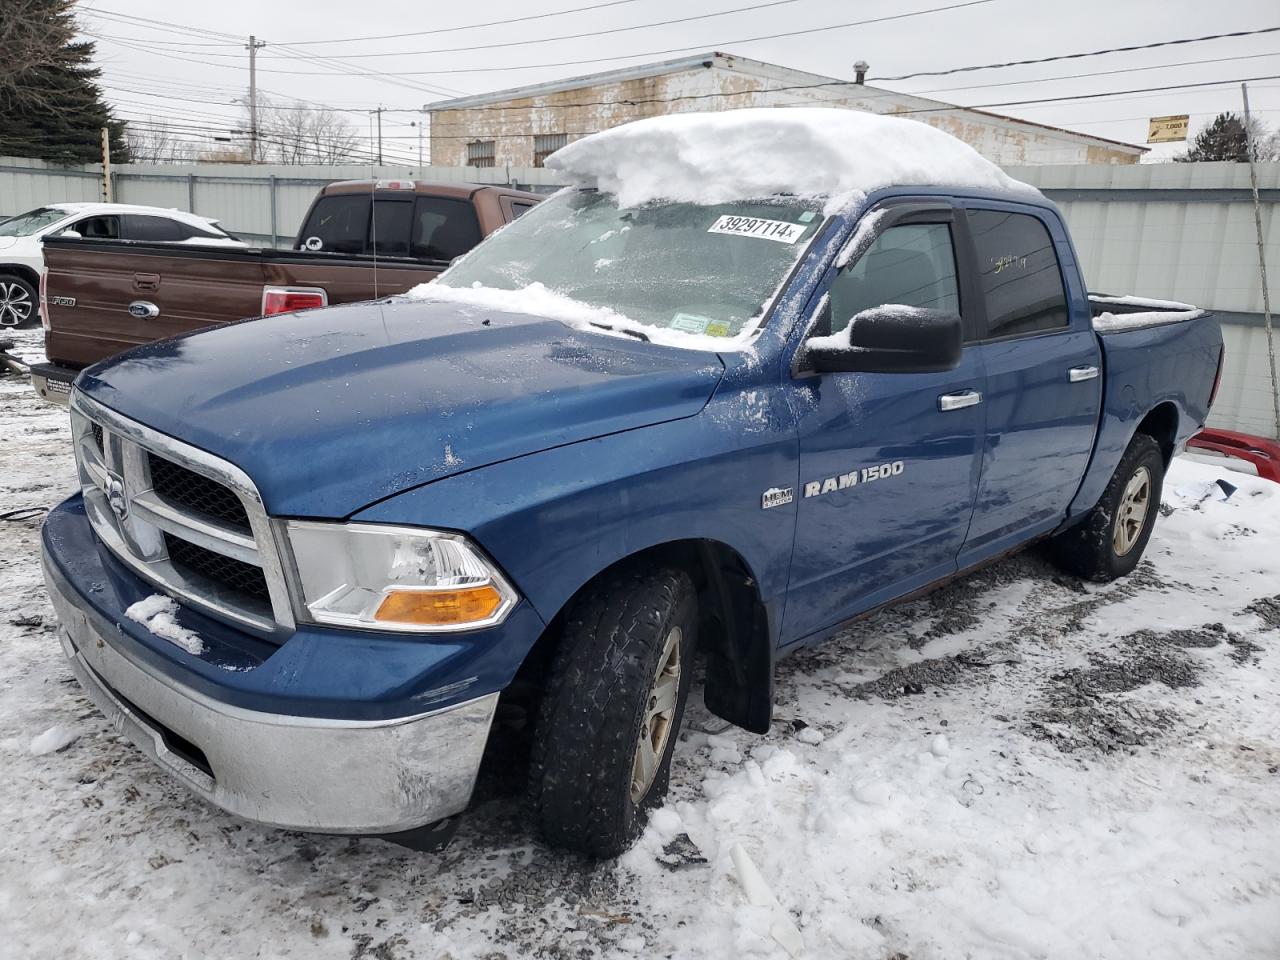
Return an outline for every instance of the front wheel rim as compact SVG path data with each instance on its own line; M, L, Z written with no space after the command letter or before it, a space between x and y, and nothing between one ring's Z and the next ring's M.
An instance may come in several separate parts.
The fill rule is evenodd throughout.
M633 803L639 804L652 786L672 732L678 700L680 682L682 629L677 626L670 630L665 640L652 687L645 702L645 710L633 764L630 795Z
M27 290L15 283L0 283L0 325L17 326L26 321L31 316L32 304L31 297Z
M1117 512L1113 536L1113 547L1117 556L1125 556L1133 549L1141 535L1150 507L1152 485L1150 471L1145 467L1140 467L1129 480L1123 492Z

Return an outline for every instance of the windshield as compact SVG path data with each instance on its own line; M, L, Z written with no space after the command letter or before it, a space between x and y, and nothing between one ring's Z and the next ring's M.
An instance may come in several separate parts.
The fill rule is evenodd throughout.
M29 236L70 215L67 211L52 207L41 207L13 217L0 221L0 236Z
M537 206L472 251L438 279L437 285L521 290L535 284L580 303L613 311L646 327L727 339L752 331L762 317L767 304L822 223L821 201L781 198L712 205L658 202L634 208L619 208L614 195L580 190L562 193Z

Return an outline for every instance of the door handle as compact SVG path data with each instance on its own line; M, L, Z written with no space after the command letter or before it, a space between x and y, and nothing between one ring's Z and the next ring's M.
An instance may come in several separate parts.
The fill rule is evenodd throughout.
M135 273L133 279L134 288L139 291L157 291L160 281L160 276L156 274Z
M1076 383L1096 379L1099 374L1098 367L1093 365L1085 365L1071 368L1068 372L1069 382Z
M982 402L982 393L971 389L938 396L938 407L940 411L947 412L961 409L977 405Z

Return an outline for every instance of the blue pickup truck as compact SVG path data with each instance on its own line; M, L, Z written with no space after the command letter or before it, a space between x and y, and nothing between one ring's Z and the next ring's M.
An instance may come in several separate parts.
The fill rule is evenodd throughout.
M602 857L622 851L663 797L696 659L705 658L704 702L713 713L752 732L770 728L776 661L857 619L1042 539L1067 571L1101 582L1132 572L1150 538L1169 458L1206 421L1223 355L1218 322L1201 312L1095 330L1090 301L1061 214L1032 191L915 184L882 186L835 210L819 196L786 195L722 202L663 201L624 206L605 189L566 189L486 241L415 298L347 305L236 325L145 346L84 371L70 400L81 491L51 511L43 529L43 566L66 654L85 691L142 751L203 798L250 821L307 831L384 836L412 845L440 844L468 804L500 701L532 717L530 796L535 824L550 843Z

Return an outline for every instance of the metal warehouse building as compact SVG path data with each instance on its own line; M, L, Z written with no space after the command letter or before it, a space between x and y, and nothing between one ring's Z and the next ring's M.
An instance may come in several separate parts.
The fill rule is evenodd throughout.
M955 135L998 164L1133 164L1146 148L874 87L861 82L867 65L857 64L858 80L839 80L723 53L715 52L591 75L427 104L433 166L541 166L545 157L571 140L636 119L671 113L756 106L830 106L915 117Z

